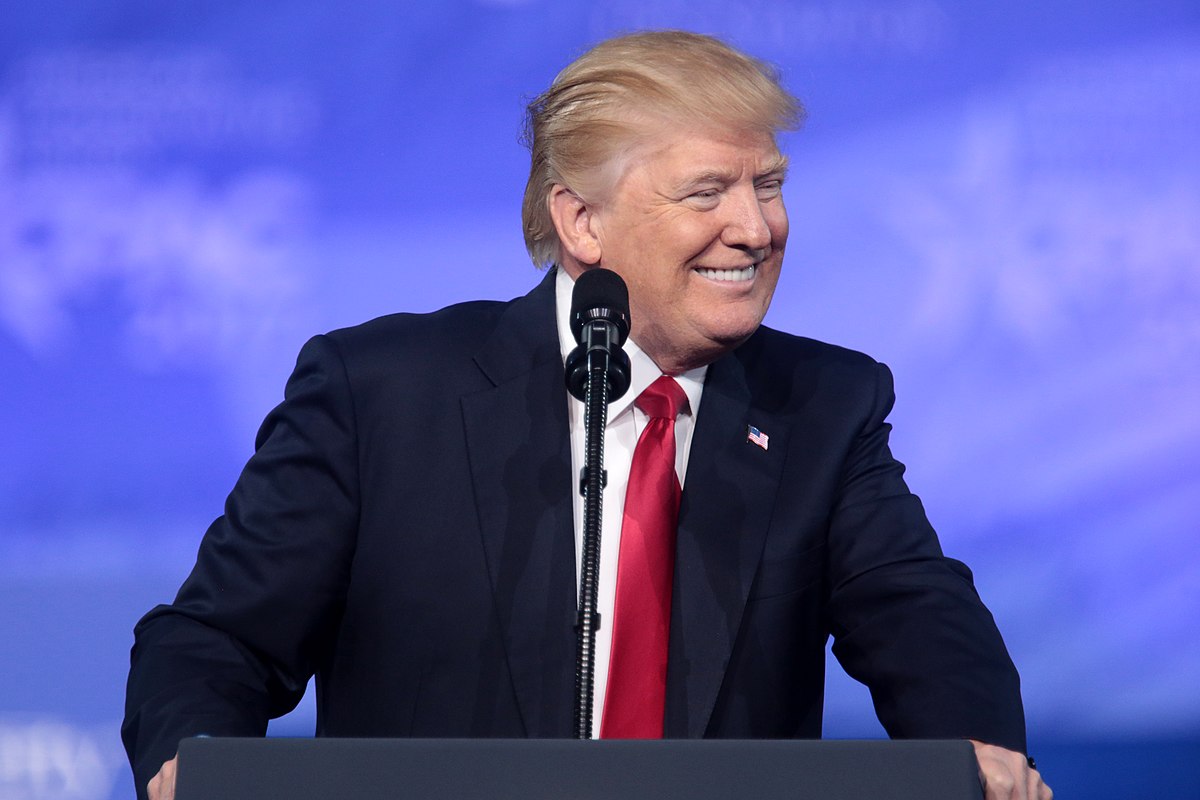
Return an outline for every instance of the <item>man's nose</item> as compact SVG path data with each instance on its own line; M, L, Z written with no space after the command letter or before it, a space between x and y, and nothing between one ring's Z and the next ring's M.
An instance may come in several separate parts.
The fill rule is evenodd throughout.
M766 249L771 244L771 232L766 219L762 205L753 187L731 192L727 198L729 206L729 214L721 241L728 246L748 249L761 250Z

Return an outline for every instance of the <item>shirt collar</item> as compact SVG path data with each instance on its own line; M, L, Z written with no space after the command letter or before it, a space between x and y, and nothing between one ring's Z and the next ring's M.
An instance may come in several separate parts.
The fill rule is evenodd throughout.
M636 398L663 373L650 357L629 337L623 348L631 361L631 380L629 390L620 398L609 405L608 414L609 423L631 409ZM562 268L556 268L556 315L561 355L564 365L569 354L575 347L576 343L570 328L570 310L574 281ZM673 377L688 397L690 412L694 417L699 407L708 366L702 366Z

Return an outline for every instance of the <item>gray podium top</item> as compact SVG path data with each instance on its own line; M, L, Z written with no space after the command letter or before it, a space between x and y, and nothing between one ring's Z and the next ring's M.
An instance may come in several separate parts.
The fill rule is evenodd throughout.
M770 800L980 800L982 793L972 746L966 741L666 740L662 741L442 739L267 739L213 738L184 740L180 745L176 800L326 800L348 798L423 800L721 800L736 798Z

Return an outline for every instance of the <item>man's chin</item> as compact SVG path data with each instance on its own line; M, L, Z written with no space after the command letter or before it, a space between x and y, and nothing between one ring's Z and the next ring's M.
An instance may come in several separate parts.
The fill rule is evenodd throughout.
M754 333L758 329L759 325L755 325L754 327L721 337L720 339L714 340L714 344L718 346L723 353L730 352L745 343Z
M716 346L726 351L734 349L742 344L754 334L761 325L762 315L755 314L753 315L745 315L740 318L725 320L721 324L713 326L708 332L707 338Z
M732 330L726 329L710 334L706 339L704 346L696 349L689 360L693 363L689 368L705 366L732 352L746 342L760 326L756 324L751 327L742 327Z

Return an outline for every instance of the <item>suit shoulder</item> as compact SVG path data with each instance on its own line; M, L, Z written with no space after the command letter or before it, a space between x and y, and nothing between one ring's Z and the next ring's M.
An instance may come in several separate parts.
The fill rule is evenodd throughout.
M481 300L455 304L432 312L422 313L403 312L386 315L349 327L337 329L325 334L346 356L365 355L383 351L394 357L398 350L415 349L424 355L451 354L458 350L471 351L487 336L508 304L502 301Z
M493 330L508 303L500 301L470 301L427 313L395 313L312 337L305 344L297 358L297 373L307 368L332 369L345 375L347 380L360 391L368 388L394 385L397 381L434 380L438 376L451 381L454 375L473 374L472 358Z
M761 328L737 352L747 385L760 407L779 410L820 407L837 408L854 416L869 414L874 408L892 403L893 385L890 370L869 355L847 348L766 328Z
M817 370L845 373L847 377L854 376L874 380L882 365L870 355L844 347L801 336L794 335L763 326L755 334L739 351L739 356L751 371L772 374L799 370L809 372Z

